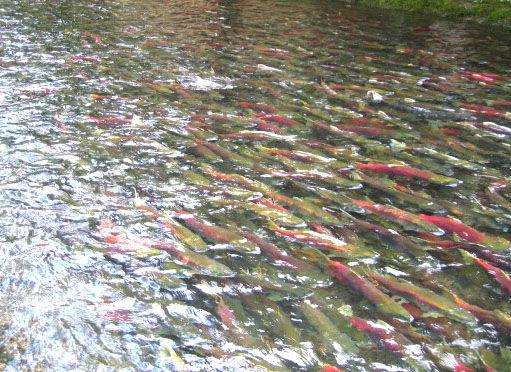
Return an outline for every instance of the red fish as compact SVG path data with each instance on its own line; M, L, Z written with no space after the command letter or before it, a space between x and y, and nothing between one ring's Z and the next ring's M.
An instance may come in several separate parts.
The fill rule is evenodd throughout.
M235 316L232 310L222 301L220 301L217 306L216 309L217 314L222 322L226 327L230 329L234 328Z
M420 33L428 33L433 31L433 30L430 26L426 26L424 27L418 27L413 29L413 32Z
M124 309L117 309L115 310L111 310L104 313L103 314L104 317L109 320L113 322L128 323L132 322L133 318L132 313L130 310Z
M269 208L274 209L278 211L289 213L289 211L285 208L269 199L265 198L261 198L255 201L257 202L255 203L263 205Z
M259 111L265 113L271 114L275 112L275 108L272 106L267 104L261 103L253 103L246 101L244 101L239 104L239 106L244 109L249 109Z
M300 151L296 151L274 148L270 148L265 150L268 154L273 155L286 157L290 159L296 160L309 163L314 163L323 162L321 157L315 155L311 153Z
M267 56L270 57L279 59L284 60L290 58L289 53L290 52L281 49L266 47L261 47L263 48L258 48L258 49L262 54Z
M459 137L462 133L463 132L459 129L450 127L444 127L439 130L445 135L453 137Z
M300 124L296 121L290 118L281 115L273 114L265 114L263 113L258 115L258 117L266 121L274 122L287 127L293 127L298 125Z
M262 103L257 103L253 104L254 109L255 109L262 112L268 113L270 114L275 112L276 111L274 107L270 105Z
M259 247L263 253L275 260L284 262L285 263L292 268L298 271L305 271L312 270L312 266L307 263L292 256L291 256L273 244L251 232L245 232L244 237Z
M274 124L271 123L264 120L258 119L257 122L257 129L264 131L266 131L280 134L281 132L282 134L282 128L279 127Z
M460 248L460 244L461 243L450 240L443 240L441 239L437 236L433 234L424 232L421 232L417 234L420 238L436 246L447 249L456 248Z
M505 117L505 113L501 111L485 106L476 104L462 104L461 106L466 109L476 114L492 118Z
M309 140L305 142L305 144L313 148L315 148L323 150L334 156L342 154L346 152L346 149L336 147L320 141L314 140Z
M381 291L373 284L357 274L348 267L337 261L330 261L328 265L331 276L350 287L355 291L359 292L383 312L383 313L409 321L413 319L410 315L402 306L395 302L387 295Z
M492 105L496 106L511 107L511 100L493 100L491 101Z
M359 207L371 212L391 218L402 221L417 223L419 219L417 216L395 207L386 205L378 204L363 200L352 199L353 203Z
M361 118L357 118L349 119L346 123L350 125L363 126L368 126L377 127L382 125L382 122L374 118L360 117Z
M251 103L247 101L244 101L240 102L239 106L244 109L251 109L253 107Z
M474 262L477 264L494 277L496 281L500 283L507 291L511 295L511 279L504 271L499 268L495 267L487 262L479 258L474 258Z
M187 211L177 211L173 213L175 213L176 217L184 221L186 225L190 228L194 230L207 239L219 244L228 244L240 240L241 236L224 228L207 223L198 219Z
M105 242L109 244L118 244L121 240L119 236L120 235L112 234L108 234L104 239Z
M471 80L487 83L492 84L505 79L505 78L499 75L493 73L487 72L475 72L465 71L461 73L461 76L465 77Z
M408 166L400 165L392 165L380 163L357 163L356 165L357 169L373 171L379 173L384 173L386 174L403 176L409 178L418 178L426 180L430 180L432 178L433 174L430 172L422 170Z
M486 239L486 235L466 225L459 220L454 218L421 214L420 213L419 217L423 220L434 224L440 228L450 233L455 233L465 240L475 243L482 244Z
M326 364L322 366L321 371L322 372L343 372L343 370L337 367L327 364Z
M323 226L319 224L315 223L310 223L310 225L313 229L315 231L322 234L331 234L330 230Z
M99 117L95 116L86 116L89 121L94 123L98 125L98 126L109 127L122 125L130 123L132 119L121 116L103 116Z
M342 84L338 83L332 83L328 86L332 89L335 90L341 90L345 88L346 87Z
M454 301L460 308L465 310L469 312L474 316L481 321L493 324L495 326L502 331L511 334L511 319L507 316L499 316L494 312L481 308L475 305L470 304L466 302L457 296L452 294Z
M454 372L475 372L475 370L465 365L458 361L455 367L454 368Z
M448 328L453 326L451 324L446 318L438 318L424 317L424 313L419 307L412 303L407 302L401 305L411 314L414 319L419 320L424 326L437 334L440 334L447 338L451 337L454 332Z
M367 136L373 137L377 137L387 133L383 130L383 129L375 127L362 126L358 126L342 125L343 126L338 126L339 129L350 132Z
M296 231L284 229L276 225L270 227L277 235L285 237L291 240L314 246L318 248L340 252L347 252L353 249L353 247L338 239L329 232L328 234L324 234L308 230L298 230Z
M206 116L194 113L192 115L191 113L190 119L197 122L204 123L206 122Z
M403 337L396 337L391 331L370 322L364 319L355 316L350 319L350 324L358 330L382 342L383 347L390 351L401 355L404 354L403 349L404 345L400 342Z
M73 63L82 62L86 62L97 63L101 61L101 58L98 56L92 56L76 55L72 55L69 60Z
M231 140L240 140L261 141L275 140L275 134L279 134L280 129L279 127L279 131L273 130L269 128L265 130L261 129L260 131L252 131L226 134L221 136L222 139Z
M443 240L436 236L432 234L428 233L419 233L418 236L428 242L442 248L447 249L462 249L488 261L493 265L499 268L511 271L511 262L506 257L497 254L493 251L479 245L469 243L461 242L457 242L450 240Z

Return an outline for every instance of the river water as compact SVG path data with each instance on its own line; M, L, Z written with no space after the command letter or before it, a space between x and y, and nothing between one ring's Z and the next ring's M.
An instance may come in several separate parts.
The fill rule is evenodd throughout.
M0 0L0 315L0 365L7 370L282 370L365 371L506 370L511 362L510 248L511 206L511 46L509 34L472 23L463 24L358 8L346 2L306 1L134 1L38 1Z

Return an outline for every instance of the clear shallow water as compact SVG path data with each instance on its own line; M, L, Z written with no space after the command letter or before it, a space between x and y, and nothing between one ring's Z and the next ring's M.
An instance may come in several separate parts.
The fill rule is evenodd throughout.
M478 26L402 17L390 13L379 16L342 4L244 1L240 2L44 2L0 1L0 154L1 230L0 319L2 364L8 369L174 369L178 370L313 369L328 364L350 370L452 370L458 365L503 369L511 326L508 281L510 212L509 181L511 89L508 34L492 34Z

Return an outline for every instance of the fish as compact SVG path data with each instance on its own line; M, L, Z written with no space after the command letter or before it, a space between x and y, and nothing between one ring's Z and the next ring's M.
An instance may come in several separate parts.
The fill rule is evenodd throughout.
M315 153L298 150L289 150L277 148L271 148L260 146L258 147L266 154L273 156L281 156L296 160L305 162L310 163L329 163L334 161L335 159L315 154Z
M511 202L505 198L498 192L509 187L509 181L506 179L501 179L490 184L487 189L487 194L491 201L499 207L503 208L511 212Z
M216 309L217 316L218 316L222 323L226 328L231 329L235 328L236 319L234 313L224 302L220 297L220 302L219 300L217 304Z
M343 372L343 370L335 366L329 364L325 364L321 367L320 371L323 372Z
M242 295L241 298L250 310L252 312L258 315L268 331L291 345L298 346L301 339L300 331L295 326L290 318L277 304L266 297L261 295Z
M418 255L423 251L423 248L408 237L398 234L394 231L386 228L382 226L364 221L359 219L353 219L353 223L350 225L354 230L359 231L372 232L383 237L388 240L392 243L397 247L402 249L409 254Z
M201 145L205 147L223 159L239 165L244 167L251 168L255 165L251 160L227 149L223 146L218 145L218 144L207 141L201 140L196 140L196 143Z
M312 219L316 219L325 223L325 224L342 225L345 223L343 220L318 206L303 199L296 197L289 197L278 192L271 187L259 181L253 180L238 174L229 174L220 172L208 165L201 168L204 173L220 181L231 183L248 188L250 190L260 192L264 194L267 197L283 204L291 209L295 210L304 217L308 217Z
M330 261L328 265L328 270L330 275L342 283L349 286L353 290L360 293L368 300L380 311L384 314L409 322L413 320L412 316L399 304L394 301L370 282L356 273L347 266L337 261Z
M262 113L257 115L260 119L267 121L276 123L286 127L295 127L300 125L300 123L295 120L282 115Z
M180 263L198 270L198 272L204 275L215 277L232 277L236 274L232 270L225 265L204 255L186 250L185 248L179 247L169 243L163 242L155 242L151 247L168 253L177 259Z
M360 347L366 343L369 344L373 342L377 343L385 349L393 353L415 370L428 370L427 363L421 350L415 345L398 330L387 323L380 320L376 322L372 321L353 315L351 310L341 309L346 307L336 304L333 311L337 318L340 322L337 328L341 328L352 340L356 340L356 345ZM318 302L325 306L330 302L322 300L315 296L313 297L314 305ZM394 318L390 318L402 327L410 326ZM421 343L425 340L421 338Z
M293 241L298 242L329 251L341 252L340 253L350 252L353 248L345 242L337 238L331 234L320 233L315 231L303 229L297 230L290 230L284 229L274 224L269 224L269 228L279 236L284 237Z
M286 196L265 185L266 189L265 195L271 199L280 203L288 207L289 209L294 210L304 217L308 217L308 219L316 220L316 222L322 222L326 224L337 225L343 225L344 221L316 204L302 198Z
M294 135L285 135L273 130L275 128L264 126L266 127L257 128L261 130L243 130L236 132L225 134L221 137L228 140L239 140L262 141L280 141L286 143L292 143L296 141L297 137Z
M475 372L475 370L473 368L469 367L462 363L458 361L454 368L454 372Z
M478 306L470 304L466 302L452 292L445 291L452 296L453 300L460 308L469 312L479 320L485 322L492 324L498 329L503 332L507 334L511 334L511 316L499 310L490 311L482 308Z
M448 233L455 233L462 239L469 242L478 244L487 245L496 250L503 250L511 247L511 242L503 238L489 236L465 224L457 218L432 215L420 214L419 217L423 220L437 226Z
M354 158L354 154L352 154L353 150L349 148L340 147L336 147L324 142L316 140L306 140L302 142L311 148L319 149L337 158L345 159L346 157L350 158Z
M256 128L261 131L272 132L277 134L281 134L284 132L282 128L281 127L270 122L268 122L259 118L255 118L257 119L253 121L256 125ZM234 132L233 135L235 135Z
M427 171L405 165L395 164L373 163L356 163L356 169L364 171L369 171L379 173L384 173L390 175L402 176L408 178L416 178L433 182L441 185L452 186L459 184L461 182L453 178L440 175Z
M334 174L316 171L310 171L304 170L302 171L291 172L273 171L269 172L269 176L273 177L286 179L293 180L310 180L319 182L323 182L327 183L331 185L349 189L355 189L360 187L359 183L336 176Z
M462 248L463 246L462 242L451 240L442 239L436 235L429 233L421 232L417 234L420 238L438 247L445 248L445 249Z
M224 190L223 194L227 194L233 198L249 196L250 201L230 200L215 200L214 203L216 205L233 207L245 211L250 211L263 218L279 225L290 227L302 226L306 223L302 219L294 215L289 211L283 207L278 205L266 198L262 198L251 191L247 191L241 194L236 192L234 195L227 190Z
M268 104L262 103L254 103L246 101L242 101L244 102L240 102L239 106L244 109L250 109L262 112L269 114L273 114L276 110L275 107L272 106Z
M482 259L473 256L473 261L479 266L485 270L488 274L492 275L495 279L502 287L502 288L506 290L509 296L511 293L511 278L501 269L494 266Z
M101 61L101 57L94 55L90 56L79 54L76 55L72 55L69 59L70 62L73 63L83 62L98 63Z
M504 135L508 136L511 135L511 128L505 126L499 125L495 123L487 121L483 121L485 122L478 122L474 125L477 127L494 133L500 135ZM495 114L501 117L505 117L507 118L509 114L500 112Z
M423 192L419 192L413 191L389 179L377 179L374 177L369 176L362 173L356 175L361 179L363 183L368 185L373 188L384 192L393 196L400 201L409 203L417 206L423 209L437 211L441 211L445 209L438 205L431 196Z
M404 357L407 353L406 346L412 345L412 342L405 337L388 324L383 325L355 316L354 316L349 319L350 324L359 331L362 332L372 338L376 339L385 349Z
M296 197L291 198L284 195L272 192L268 195L278 201L286 205L292 209L295 209L304 216L307 216L313 220L317 222L321 222L325 224L332 225L341 226L345 224L345 221L319 206L316 205L306 200Z
M475 325L475 320L471 314L463 310L458 308L454 302L447 298L439 295L428 289L421 288L407 281L393 277L389 275L383 275L373 272L369 272L368 276L385 287L390 290L390 291L409 298L421 305L426 305L438 310L445 314L449 318L464 324Z
M460 73L461 76L469 79L474 81L481 82L489 84L494 84L501 81L505 80L505 78L504 77L497 74L492 73L488 72L478 72L468 71L464 71Z
M511 100L499 99L490 100L490 104L493 106L511 107Z
M175 220L171 218L167 217L168 218L160 218L160 223L164 226L181 242L196 252L204 252L208 250L208 246L201 237L195 234L184 226Z
M194 145L189 147L188 152L205 159L212 163L215 162L222 162L223 160L221 156L216 153L212 151L206 146L200 143L195 143Z
M313 266L302 260L296 258L290 255L285 251L281 249L272 243L249 231L245 231L244 235L247 239L258 246L264 254L270 257L274 260L284 262L288 266L300 272L309 271L314 269Z
M306 300L301 302L300 309L310 325L314 328L326 347L330 349L336 355L338 355L337 362L341 365L348 365L350 358L354 357L358 351L358 348L354 340L344 333L341 333L328 317L315 306Z
M131 123L132 119L127 117L121 116L112 115L100 116L95 116L89 115L86 117L88 121L93 123L101 127L112 127L119 126Z
M443 231L439 230L437 226L422 219L418 216L398 208L392 206L379 204L371 202L366 200L352 199L353 204L365 210L391 219L392 220L407 222L416 226L419 230L430 233L443 233Z
M493 108L477 104L470 104L466 103L468 104L462 104L461 107L475 114L487 117L494 118L504 118L506 117L506 113L499 110L493 109ZM503 130L507 129L507 132L511 132L511 129L504 127L503 126ZM477 122L475 125L478 126Z
M184 222L188 227L196 232L206 239L216 244L223 244L230 245L246 253L258 253L259 251L254 245L249 242L241 235L237 232L226 228L220 227L199 219L187 211L182 210L180 211L173 211L170 215Z
M430 148L420 147L415 147L411 149L412 152L421 154L429 156L433 158L462 169L465 169L471 171L484 171L486 168L478 164L449 155L435 150Z

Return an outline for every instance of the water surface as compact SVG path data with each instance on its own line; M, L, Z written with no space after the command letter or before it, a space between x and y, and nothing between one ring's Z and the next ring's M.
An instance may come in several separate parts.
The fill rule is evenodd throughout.
M510 290L511 162L511 45L509 35L480 26L362 10L346 2L242 1L0 1L0 238L0 298L1 366L9 369L242 370L315 370L327 364L350 371L452 370L462 368L503 370L509 366L511 322Z

